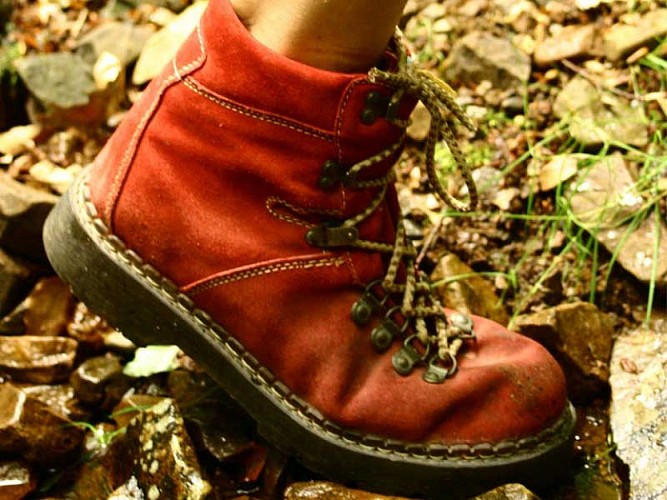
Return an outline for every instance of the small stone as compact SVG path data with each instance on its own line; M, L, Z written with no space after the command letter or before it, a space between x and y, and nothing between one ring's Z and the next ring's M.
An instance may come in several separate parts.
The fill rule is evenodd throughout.
M70 316L73 300L69 287L56 276L41 279L35 286L30 294L25 300L25 310L23 317L26 335L54 337L60 335L64 332Z
M0 135L0 154L15 156L25 151L28 146L34 146L34 139L41 133L42 127L38 125L32 124L30 125L16 126L5 132Z
M610 317L589 303L578 302L570 304L564 304L528 315L519 316L512 326L519 332L543 344L559 362L564 370L568 384L568 391L574 402L585 402L607 389L609 374L609 361L611 353L613 330L613 325Z
M503 325L507 325L509 317L500 300L496 295L493 285L475 272L454 254L447 254L440 261L431 277L433 283L443 280L450 280L437 288L444 304L448 307L463 313L483 316L493 320Z
M47 262L42 240L42 229L46 217L57 201L57 197L48 193L26 186L14 180L8 175L0 172L0 246L5 250L13 254L38 262Z
M568 26L563 29L557 34L547 39L538 45L534 53L534 58L537 64L542 65L548 65L566 59L581 57L587 55L593 46L594 39L596 32L593 24L587 25L576 25Z
M75 178L82 170L82 166L78 164L73 164L65 168L59 167L48 159L44 159L34 164L29 170L30 176L35 180L49 186L55 191L60 194L64 193Z
M427 138L431 124L431 115L425 106L420 101L413 111L410 118L411 122L406 131L409 137L414 140L419 142L423 141Z
M531 66L530 58L515 47L509 39L500 38L485 32L472 32L456 42L447 61L446 76L449 80L458 81L466 84L477 85L480 81L487 80L491 82L494 88L501 89L512 88L523 84L529 79Z
M428 4L420 13L422 17L429 19L437 19L441 18L445 16L446 12L445 6L437 2L433 2Z
M79 343L79 348L84 350L90 354L95 354L103 351L105 346L104 335L115 331L100 317L90 311L83 302L78 302L75 307L71 321L67 325L67 334Z
M626 24L616 24L610 27L603 35L605 56L612 61L617 61L627 54L642 46L646 45L667 34L667 9L652 9L650 12L638 19L637 23L632 25Z
M483 494L475 497L470 500L540 500L540 498L534 494L523 485L514 483L501 486Z
M27 464L21 461L13 460L2 460L0 463L0 499L5 500L20 500L27 497L30 493L34 491L37 485L36 478Z
M408 500L402 497L385 496L360 490L351 489L336 483L320 481L313 481L309 482L299 482L291 484L285 491L284 496L284 500L308 500L317 499L340 500Z
M87 58L87 50L94 55L92 59L96 60L105 53L113 54L124 68L136 60L153 31L147 27L113 21L96 26L78 41L78 51Z
M165 399L163 397L140 394L129 393L124 395L118 405L113 409L112 416L119 428L126 427L134 417Z
M9 375L13 380L43 384L55 383L65 381L68 377L72 368L76 352L77 342L72 339L60 337L26 336L11 337L0 337L0 372Z
M612 392L612 398L610 410L611 424L617 456L629 467L630 477L629 497L638 499L663 498L667 497L667 468L659 465L667 463L667 383L667 322L658 319L650 329L641 328L620 336L616 340L612 354L610 383ZM636 370L629 371L624 368L623 360L632 360Z
M31 463L51 464L64 459L71 458L76 454L82 442L84 433L79 427L72 425L71 421L58 412L53 411L50 407L8 383L0 384L0 452L20 454Z
M596 89L589 81L580 76L576 76L568 82L558 95L553 107L555 115L559 118L565 118L568 122L570 133L575 139L585 145L597 145L612 141L637 146L645 146L648 142L647 120L641 107L631 107L623 99L606 91Z
M549 161L541 166L539 174L539 183L541 191L548 191L553 189L565 181L573 177L577 173L580 156L573 154L565 154L552 157Z
M106 355L92 358L87 360L77 367L70 377L70 382L75 391L77 398L84 403L91 405L99 404L104 399L107 386L114 380L122 377L122 367L118 358L112 355Z
M16 307L29 291L34 282L35 278L32 266L18 259L13 258L0 249L0 317L2 317ZM4 328L0 322L0 334L6 334ZM23 326L21 321L21 331L10 333L17 334L23 333Z
M152 36L147 40L136 64L132 77L132 83L139 85L147 82L157 76L175 55L178 49L197 26L208 2L204 1L198 1L186 9L170 23Z

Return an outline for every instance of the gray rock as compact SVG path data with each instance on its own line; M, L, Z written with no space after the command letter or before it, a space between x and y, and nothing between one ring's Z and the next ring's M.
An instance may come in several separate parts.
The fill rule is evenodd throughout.
M667 286L667 229L663 222L659 222L657 236L654 217L651 213L639 226L633 228L632 219L644 204L644 200L638 192L632 175L620 154L604 158L582 171L569 194L570 207L580 223L595 235L598 240L612 253L617 255L618 262L639 280L648 284L653 277L654 266L657 266L656 281L659 286ZM656 238L659 238L658 259L654 263L653 254Z
M657 38L664 36L667 32L667 9L655 9L640 18L637 23L632 25L622 24L616 24L610 27L603 36L603 48L605 56L612 61L618 60L632 51L653 42Z
M0 372L9 375L13 380L43 384L47 384L65 381L68 377L72 368L76 352L77 343L72 339L61 337L24 336L14 337L0 336Z
M146 27L133 25L128 23L114 22L110 22L99 25L82 37L78 42L78 51L85 58L92 54L92 62L96 61L99 56L105 52L115 55L124 67L133 62L137 59L146 42L153 32L152 30Z
M496 37L486 32L472 32L456 42L448 59L445 74L448 79L474 85L478 84L484 80L490 81L495 88L504 89L511 88L522 84L529 79L531 66L530 58L516 47L508 39Z
M574 402L586 402L606 389L609 376L609 362L612 345L613 325L609 316L601 312L592 304L580 302L569 304L564 304L531 314L517 317L513 326L519 332L543 344L559 362L564 370L568 384L568 391Z
M24 392L8 383L0 384L0 452L19 454L32 463L54 464L63 459L70 458L77 453L82 442L84 433L79 427L72 425L71 421L42 402L29 396Z
M581 57L588 54L593 45L596 32L595 28L593 24L586 25L576 25L568 26L554 36L548 38L538 45L535 51L534 56L535 62L540 65L547 65L564 59Z
M46 262L46 257L42 241L42 228L46 217L57 201L57 197L48 193L26 186L14 180L8 174L0 173L0 246L12 254L39 262Z
M616 454L630 468L630 498L640 500L667 498L667 452L667 349L667 321L656 321L652 329L640 329L621 336L616 340L612 354L610 383L612 391L612 399L610 411L612 432L617 447Z
M559 118L564 118L568 121L570 134L577 140L585 145L597 145L607 142L613 141L636 146L645 146L648 142L647 120L641 108L634 108L629 105L621 98L606 91L599 91L587 80L580 76L575 76L562 90L557 97L553 108L555 115Z
M62 108L69 108L88 104L90 95L96 91L91 65L78 55L67 53L53 53L51 54L39 54L27 56L15 61L16 68L20 76L31 93L44 105L52 105Z

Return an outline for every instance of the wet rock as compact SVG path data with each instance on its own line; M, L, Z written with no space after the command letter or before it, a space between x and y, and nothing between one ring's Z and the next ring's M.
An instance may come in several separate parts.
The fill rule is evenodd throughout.
M579 302L570 304L565 304L531 314L519 316L512 326L519 332L539 342L547 348L563 367L566 376L570 397L576 402L584 402L606 390L609 377L609 362L612 344L613 324L609 316L601 312L593 304Z
M317 498L332 500L401 500L402 497L386 496L348 488L336 483L320 481L314 481L310 482L299 482L291 484L286 490L284 496L284 500L302 500L319 499Z
M539 497L534 494L523 485L514 483L501 486L483 494L475 497L471 500L540 500Z
M503 89L511 88L523 84L528 80L530 73L530 59L513 45L511 41L483 32L472 32L456 42L448 59L445 74L447 79L477 86L483 80L490 81L494 88Z
M568 26L564 28L554 36L546 39L536 48L534 55L535 62L540 65L548 65L566 59L581 57L588 54L593 45L594 39L596 33L594 25L576 25Z
M39 281L25 301L25 311L23 317L26 335L45 336L58 336L64 332L70 315L73 299L68 285L56 277L48 277Z
M173 400L166 399L140 414L129 424L124 438L130 443L131 456L135 457L134 464L134 472L139 483L149 499L165 498L197 500L205 498L211 487L203 478L197 458L184 426L184 422Z
M622 24L616 24L610 27L603 36L604 44L604 54L610 60L615 61L619 59L640 47L654 42L656 38L664 36L667 32L667 9L654 9L642 17L634 25Z
M96 60L105 52L115 55L123 68L135 61L139 56L143 47L153 31L147 27L113 21L99 25L78 40L78 51L85 59L92 53L92 60Z
M136 477L132 476L127 482L118 488L108 496L107 500L143 500L146 498L143 492L139 486Z
M122 398L118 405L113 409L112 416L119 428L125 427L129 424L131 420L141 412L146 410L157 404L165 399L164 397L149 395L145 394L127 393Z
M503 325L507 325L509 317L500 300L496 295L493 285L475 272L454 254L447 254L440 261L438 266L431 277L433 282L444 280L446 282L437 288L445 306L467 314L473 314L489 318Z
M21 461L12 460L12 461L4 460L0 462L0 499L5 500L20 500L26 497L35 490L37 484L36 479L28 465Z
M553 107L554 112L557 117L567 119L570 133L575 139L585 145L597 145L607 142L613 141L636 146L645 146L648 142L647 120L641 107L632 107L619 97L605 91L596 89L589 81L579 75L569 81L558 95Z
M113 355L95 357L87 360L77 367L70 377L70 382L76 394L76 397L84 403L91 405L96 405L101 403L105 398L109 384L123 377L122 372L122 367L119 358ZM114 406L118 401L113 402ZM125 386L129 388L129 383Z
M12 254L39 262L47 262L42 241L42 228L46 217L57 201L57 197L48 193L26 186L14 180L8 175L0 172L0 246Z
M621 336L616 339L612 356L610 381L612 392L612 399L610 411L614 441L617 445L616 454L630 468L630 498L636 499L663 498L667 497L667 468L660 465L667 463L667 449L665 445L667 434L667 323L663 320L656 321L651 329L639 329Z
M225 392L207 376L193 374L185 370L178 370L171 373L168 380L169 387L186 422L189 434L199 449L204 449L219 462L225 462L242 454L249 452L254 445L251 436L254 431L252 421Z
M175 55L179 47L197 26L207 4L205 1L199 1L187 8L175 19L148 39L139 57L132 76L132 83L140 85L156 77Z
M51 464L57 461L73 457L82 443L84 433L81 429L73 425L71 421L58 412L54 411L47 405L36 399L29 396L24 392L8 383L0 384L0 452L20 454L31 463Z
M618 262L628 271L645 284L652 280L654 266L656 266L656 280L659 286L667 286L667 229L663 222L659 222L657 236L655 221L652 213L634 229L631 220L640 210L644 203L628 166L619 154L604 158L581 172L569 195L570 206L579 223L591 231L602 244L612 253L617 255ZM654 262L653 249L658 237L658 259Z
M92 415L91 411L82 407L79 400L76 398L74 390L72 386L68 384L58 384L56 385L32 385L20 387L27 395L42 402L47 405L53 410L60 413L66 417L73 421L89 421Z
M96 83L94 72L96 61L88 61L77 54L63 52L61 53L39 54L26 56L16 61L15 66L22 80L37 102L30 106L32 121L52 126L73 125L94 126L105 122L106 118L117 110L124 83L119 72L118 85L111 85L100 88Z
M0 317L4 316L14 308L25 296L33 285L35 278L32 266L7 254L0 249ZM0 334L4 334L5 329L0 324ZM23 333L23 326L21 321L21 332L6 332L9 333Z
M65 381L68 377L72 368L76 353L77 343L72 339L60 337L23 336L15 337L5 337L0 337L0 372L9 375L13 380L41 384L47 384Z

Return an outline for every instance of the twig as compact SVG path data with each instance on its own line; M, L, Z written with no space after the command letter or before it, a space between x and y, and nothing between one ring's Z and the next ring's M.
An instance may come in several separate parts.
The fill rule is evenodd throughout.
M416 266L419 267L421 262L424 258L427 252L434 243L441 228L444 222L444 217L440 217L438 222L431 230L429 234L425 240L423 245L417 257L416 262Z

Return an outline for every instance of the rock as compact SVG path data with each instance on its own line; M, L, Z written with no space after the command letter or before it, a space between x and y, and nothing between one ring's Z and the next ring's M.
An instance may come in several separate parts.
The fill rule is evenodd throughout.
M175 55L178 49L196 27L207 5L208 1L198 1L186 9L175 19L148 39L139 57L132 76L132 84L141 85L156 77Z
M540 168L539 175L539 183L541 191L548 191L553 189L565 181L573 177L578 172L578 166L581 156L574 154L564 154L552 157L548 162L543 164Z
M20 454L31 463L52 464L65 459L72 458L77 452L82 442L84 433L79 427L72 425L71 421L58 412L54 411L48 406L8 383L0 384L0 452Z
M83 302L78 302L75 307L73 315L66 328L68 335L79 343L79 349L84 350L86 354L96 354L102 352L105 346L104 335L115 331L100 317L90 311Z
M129 480L110 494L107 500L144 500L145 498L143 491L139 487L136 477L131 476Z
M456 42L448 59L445 74L449 80L458 81L468 84L477 85L483 80L490 81L494 88L505 89L518 86L528 81L531 66L529 57L520 51L508 40L504 38L499 38L485 32L472 32Z
M74 390L72 386L68 384L59 384L57 385L29 385L20 387L28 396L40 401L48 406L54 411L60 413L65 417L73 421L88 421L92 416L91 411L82 407L79 400L76 398Z
M172 371L179 366L178 358L183 353L177 345L150 345L145 347L141 347L136 350L134 358L124 366L123 371L126 376L137 378L150 376L154 374Z
M141 413L128 425L124 439L130 443L129 447L132 451L130 455L134 457L134 474L148 498L153 500L159 498L196 500L205 498L211 487L203 478L197 458L184 426L184 422L173 400L166 399Z
M641 107L632 107L625 103L623 99L606 91L599 91L587 80L580 76L575 76L562 90L558 95L553 107L554 112L558 118L564 118L568 120L570 134L577 140L585 145L591 146L613 141L636 146L645 146L648 142L647 120Z
M667 321L656 321L651 329L641 329L619 336L616 340L612 354L610 379L612 398L610 410L611 424L617 455L630 468L630 485L629 498L634 499L667 498L667 470L664 466L667 461L667 448L665 442L667 431Z
M92 54L92 60L96 61L105 52L115 55L123 68L137 60L145 44L153 32L150 28L131 24L112 21L97 26L78 40L78 51L84 58L91 57L87 54Z
M153 5L159 8L164 8L174 12L180 12L187 7L190 2L187 0L142 0L148 4Z
M593 46L596 30L593 24L586 25L572 25L564 28L554 36L548 38L538 45L535 51L534 56L535 62L540 65L548 65L565 59L581 57L588 54Z
M549 350L563 368L567 380L570 397L577 403L586 401L606 390L609 377L609 361L611 353L613 330L613 323L608 315L599 311L593 304L579 302L570 304L564 304L531 314L517 317L513 325L514 330L539 342Z
M610 27L603 35L603 48L605 56L612 61L618 60L627 54L642 46L647 45L657 39L667 34L667 9L653 9L638 20L636 24L631 25L625 24L616 24Z
M0 154L15 156L25 151L28 146L34 146L34 139L38 137L42 130L42 126L31 124L30 125L16 126L5 132L0 135Z
M503 325L507 325L509 317L500 300L496 295L493 285L476 273L454 254L447 254L440 261L431 277L432 281L435 283L441 280L446 280L443 284L437 288L444 304L449 307L465 314L473 314L483 316L493 320Z
M35 280L35 276L32 266L18 259L13 258L0 249L0 317L4 316L20 303L32 286ZM5 334L2 324L0 322L0 334ZM21 323L21 331L11 333L23 333L23 326Z
M96 126L105 122L106 118L116 111L123 93L124 79L118 78L118 85L111 85L104 89L98 89L93 76L94 61L89 62L77 54L63 52L56 53L29 55L15 61L16 69L28 89L40 105L31 107L33 121L54 126L78 125L87 126Z
M0 247L15 255L20 256L39 262L47 262L42 240L42 228L46 217L57 201L57 197L48 193L26 186L14 180L6 174L0 172Z
M22 461L14 460L2 460L0 463L0 499L5 500L20 500L26 497L36 489L37 483L36 478L27 464Z
M73 299L69 286L56 276L41 279L35 286L25 301L25 310L23 317L26 335L43 336L57 336L64 333L72 309Z
M514 483L501 486L483 494L475 497L471 500L540 500L539 497L534 494L523 485Z
M59 194L63 194L74 180L77 175L81 172L82 166L78 164L72 164L65 168L59 167L48 159L44 159L36 163L29 169L29 173L32 178L37 181L47 185Z
M139 413L148 409L165 399L164 397L157 396L153 396L145 394L127 393L122 398L118 405L113 409L112 416L119 428L126 427L134 417L138 415Z
M403 497L386 496L348 488L336 483L320 481L312 481L310 482L299 482L291 484L285 491L284 496L284 500L307 500L316 499L339 500L401 500Z
M224 462L250 451L254 444L251 439L254 429L251 418L232 400L207 376L196 375L186 370L177 370L169 374L168 384L187 425L189 434L199 449L204 449L219 462Z
M655 217L651 214L635 228L632 227L633 218L640 210L644 203L626 163L620 155L613 155L604 158L581 172L569 195L570 206L579 223L592 232L596 237L612 254L616 254L619 263L639 280L645 283L650 283L653 276L653 266L657 266L656 281L659 286L667 286L667 229L662 221L658 225L659 234L656 236ZM654 263L653 252L657 236L658 239L658 259Z
M0 337L0 372L9 375L13 380L43 384L55 383L65 381L68 377L72 368L76 353L77 343L73 339L58 337L24 336L14 337Z
M77 367L72 373L70 377L70 382L75 391L76 397L84 403L91 405L96 405L101 403L105 399L106 391L109 384L115 380L122 378L122 368L119 358L113 355L107 354L108 355L91 358L87 360ZM110 406L114 406L119 401L114 401ZM128 388L132 384L125 384Z
M414 140L419 142L424 141L427 137L430 129L431 121L431 116L426 107L420 102L419 102L413 111L410 118L411 122L406 131L409 137Z

